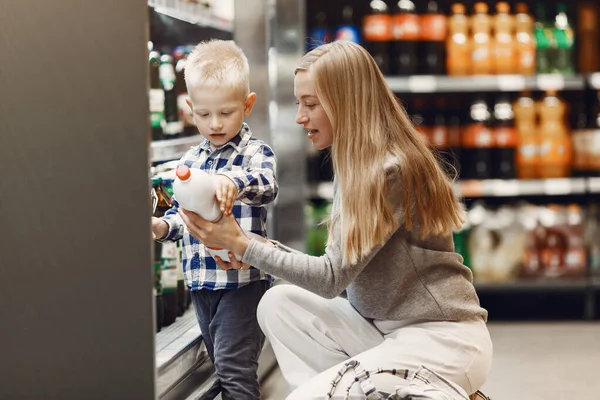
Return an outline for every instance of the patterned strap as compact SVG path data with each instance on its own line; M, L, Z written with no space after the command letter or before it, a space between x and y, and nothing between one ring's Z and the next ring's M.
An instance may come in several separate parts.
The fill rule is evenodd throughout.
M345 400L349 400L350 391L354 384L358 382L365 395L367 400L384 400L384 398L377 390L371 379L372 375L380 374L384 373L394 375L401 376L405 379L408 377L409 371L405 369L379 369L369 371L359 367L360 363L355 360L348 360L341 368L334 379L331 383L331 387L327 395L327 399L331 399L340 381L349 369L354 369L355 374L355 378L346 389Z

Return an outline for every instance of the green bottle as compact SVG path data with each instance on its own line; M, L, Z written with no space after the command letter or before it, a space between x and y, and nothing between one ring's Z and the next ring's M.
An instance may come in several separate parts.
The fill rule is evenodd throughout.
M550 73L551 71L550 59L551 47L551 37L548 35L552 32L546 28L546 15L545 6L542 4L538 4L536 9L537 19L534 25L534 34L536 42L536 67L538 73Z
M566 8L565 4L560 3L557 7L558 12L555 18L553 33L556 43L555 57L553 57L553 64L552 72L570 75L575 74L573 59L574 33L572 27L570 26L566 12Z

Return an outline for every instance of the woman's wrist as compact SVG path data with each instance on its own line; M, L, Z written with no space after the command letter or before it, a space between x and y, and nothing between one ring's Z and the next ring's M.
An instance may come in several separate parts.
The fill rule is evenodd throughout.
M233 248L230 250L232 251L236 254L238 254L241 258L244 255L249 245L250 241L248 237L244 235L241 235L235 240Z

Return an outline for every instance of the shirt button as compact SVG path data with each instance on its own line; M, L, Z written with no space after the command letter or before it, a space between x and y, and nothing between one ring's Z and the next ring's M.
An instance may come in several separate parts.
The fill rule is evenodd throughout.
M194 258L199 258L199 253L195 253L194 256Z
M213 161L211 160L210 160L206 163L210 166L214 165L213 164Z

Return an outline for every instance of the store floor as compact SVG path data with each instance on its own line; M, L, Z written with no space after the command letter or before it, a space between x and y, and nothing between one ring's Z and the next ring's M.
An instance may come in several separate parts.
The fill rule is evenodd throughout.
M489 326L494 344L494 364L484 390L493 400L596 400L600 398L600 323L570 322L559 323L490 323ZM263 400L283 400L289 391L278 368L263 383Z

